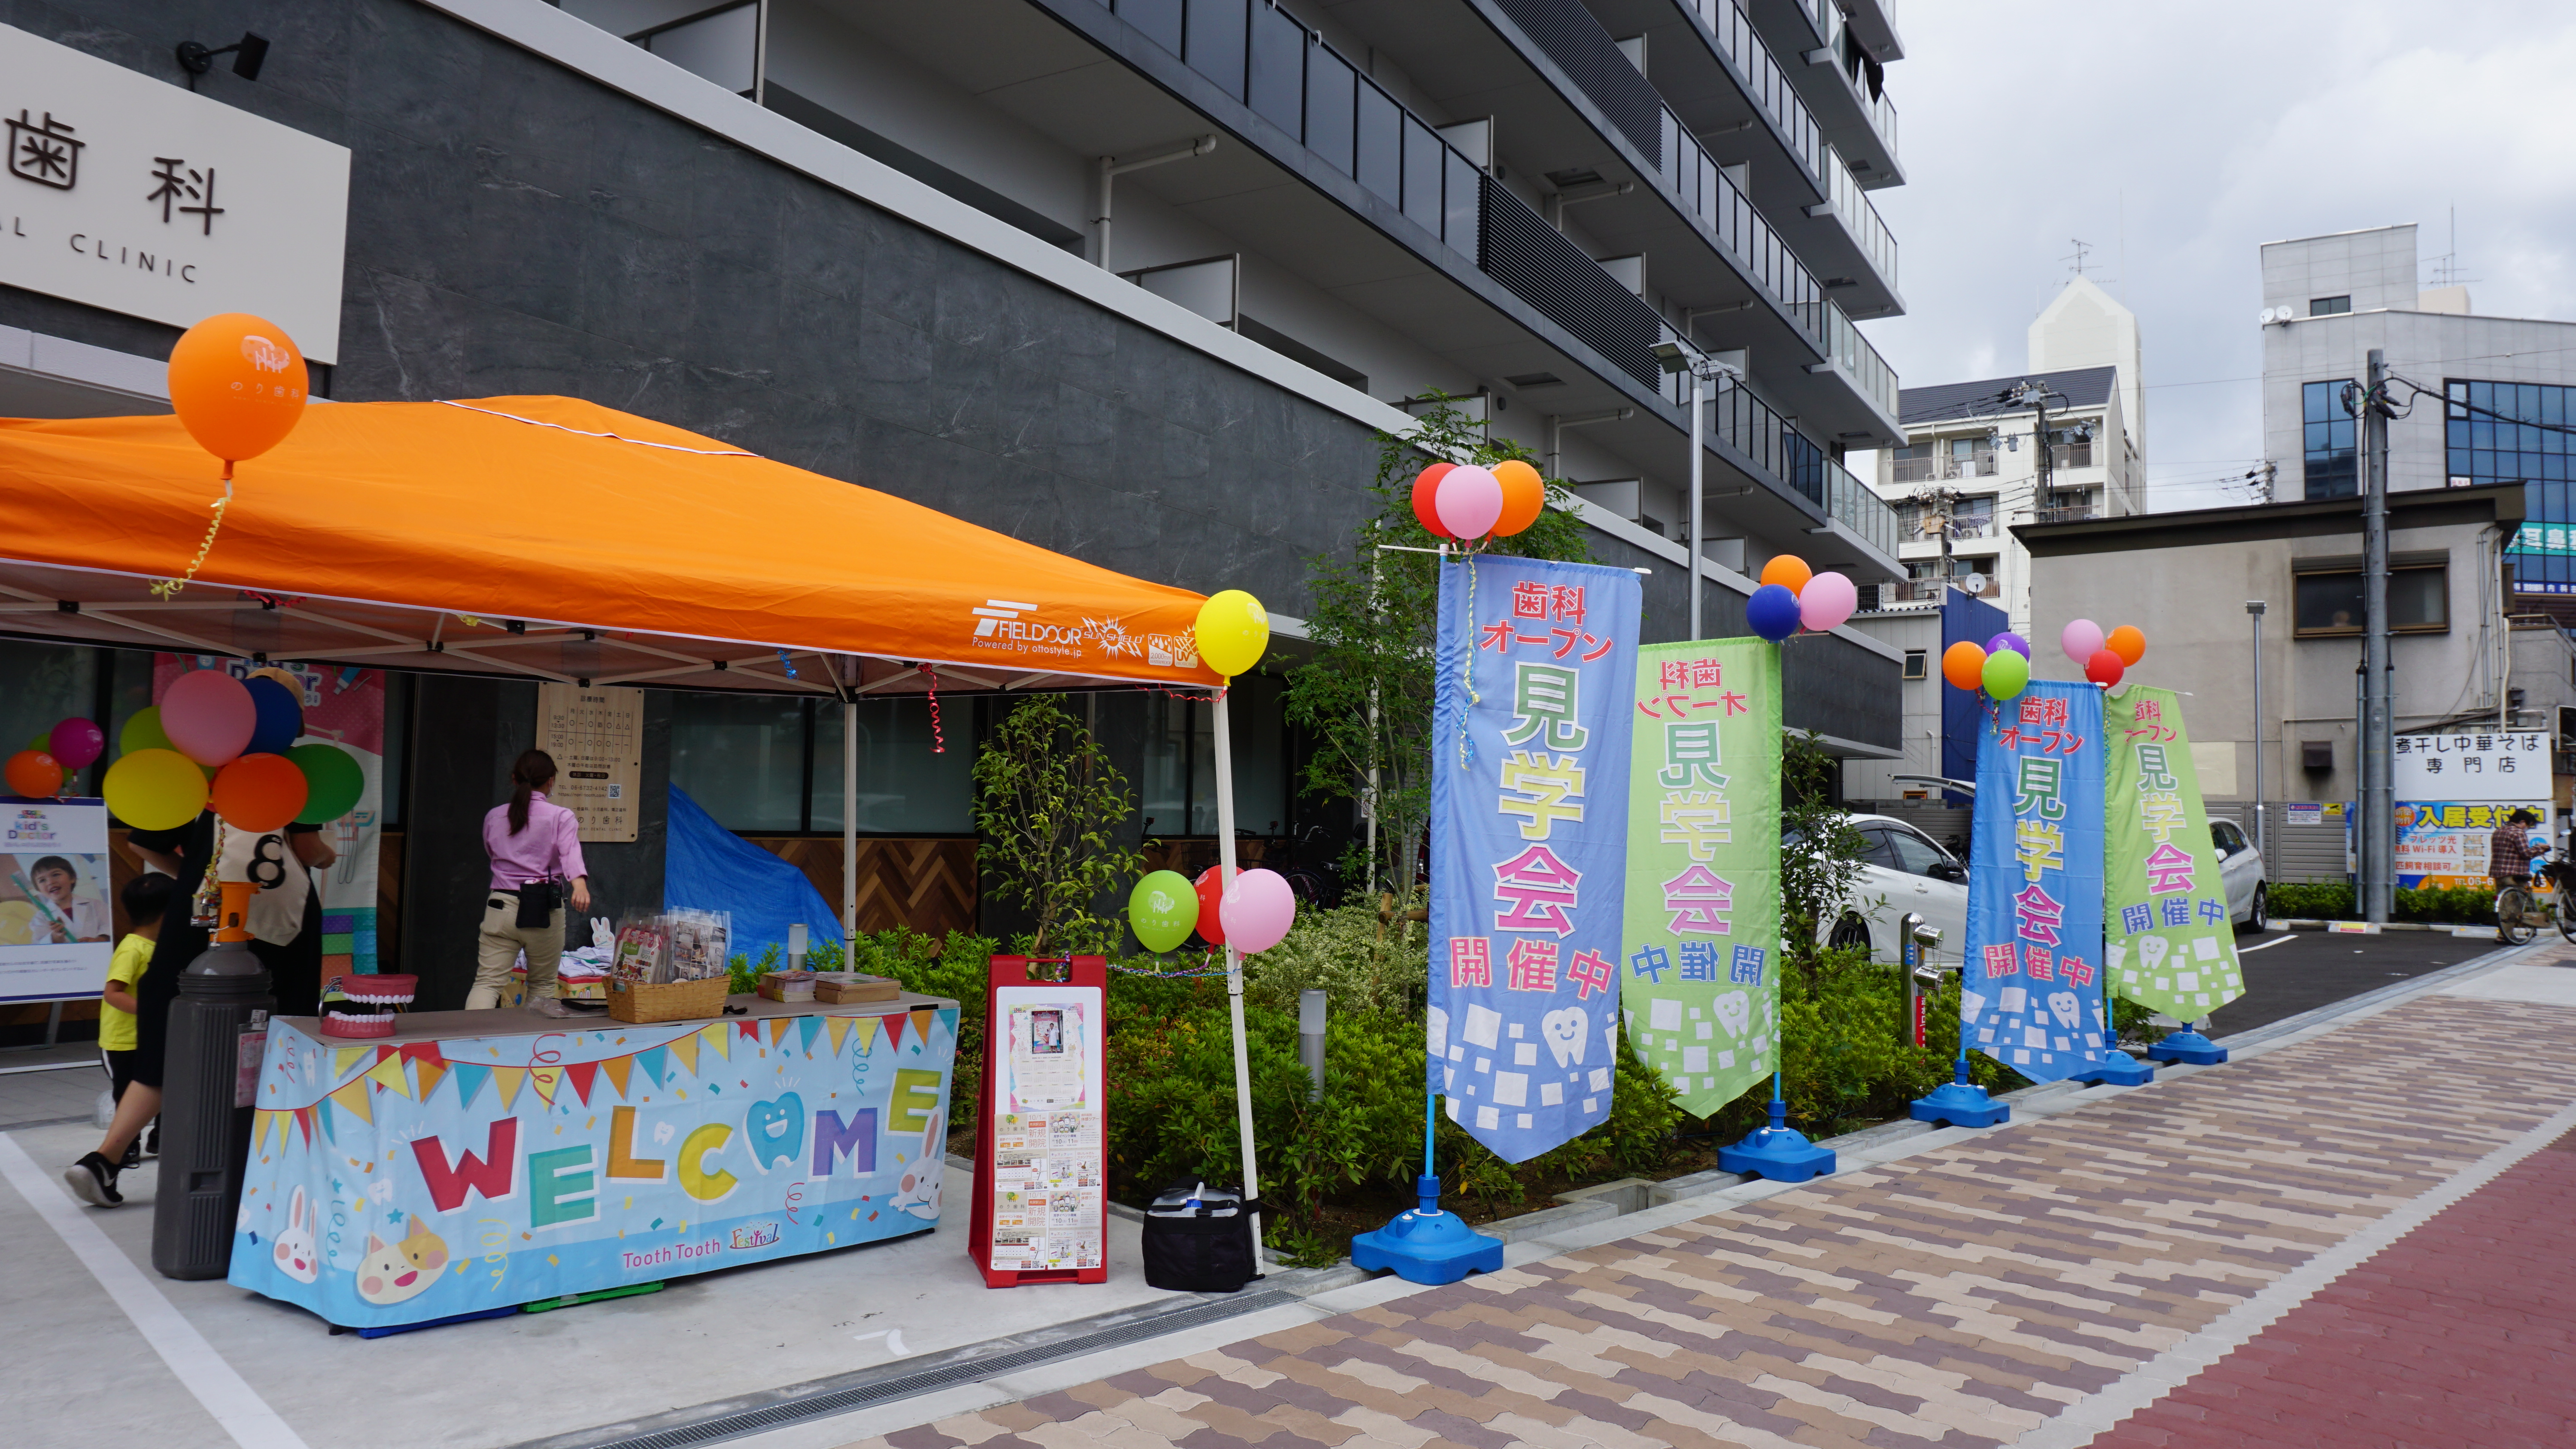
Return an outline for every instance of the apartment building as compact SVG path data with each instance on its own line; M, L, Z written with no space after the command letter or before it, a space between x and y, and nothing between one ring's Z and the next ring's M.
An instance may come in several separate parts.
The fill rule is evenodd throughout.
M1274 609L1293 659L1311 558L1351 548L1385 434L1444 393L1576 485L1597 560L1645 569L1648 639L1680 637L1696 587L1712 634L1738 633L1754 572L1782 551L1878 584L1900 578L1896 515L1842 460L1901 442L1898 381L1859 326L1903 310L1897 248L1870 199L1907 176L1888 71L1904 50L1880 0L739 0L350 0L335 6L244 0L210 19L147 0L75 0L0 30L0 45L78 50L158 87L279 123L340 148L346 173L278 178L342 260L276 277L252 309L296 317L318 395L349 401L562 393L630 409L1132 574L1201 590L1248 587ZM639 839L594 855L607 912L652 901L662 875L663 781L731 811L720 823L766 842L838 841L838 711L746 684L728 692L646 689ZM456 673L388 681L387 837L402 848L387 930L422 961L471 954L476 821L534 714L536 680ZM0 248L0 416L76 416L159 410L167 352L189 317L73 296ZM937 753L920 699L883 699L865 714L862 845L940 868L971 911L975 871L965 752ZM1207 707L1155 695L1100 696L1084 704L1161 837L1213 831ZM1850 627L1800 646L1785 716L1856 759L1896 750L1901 652ZM1351 803L1304 796L1276 677L1251 677L1235 693L1236 812L1253 830L1356 829ZM46 640L30 615L0 648L0 713L124 698L151 660ZM1656 346L1678 342L1707 364L1704 537L1688 541L1689 378L1662 370ZM182 70L178 44L226 45L239 27L271 41L257 75ZM162 231L161 209L84 176L115 224ZM889 895L922 896L924 878L887 876Z

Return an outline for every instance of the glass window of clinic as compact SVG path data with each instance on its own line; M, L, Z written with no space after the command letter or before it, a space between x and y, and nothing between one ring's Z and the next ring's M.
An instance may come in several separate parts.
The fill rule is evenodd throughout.
M2525 491L2525 524L2507 555L2517 593L2576 593L2576 498L2576 479L2571 479L2571 460L2576 454L2576 387L2445 379L2445 438L2448 481L2454 486L2520 483Z

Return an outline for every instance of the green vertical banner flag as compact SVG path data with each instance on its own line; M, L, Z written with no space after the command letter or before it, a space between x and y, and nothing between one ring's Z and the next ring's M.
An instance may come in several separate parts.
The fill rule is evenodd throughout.
M1631 755L1623 1016L1639 1055L1674 1086L1686 1111L1705 1118L1769 1076L1777 1060L1780 929L1779 826L1782 731L1779 646L1754 638L1645 645L1640 649Z
M2189 1023L2243 994L2243 979L2222 880L2179 702L2171 690L2137 685L2103 702L2108 747L2105 865L2106 967L2118 995Z

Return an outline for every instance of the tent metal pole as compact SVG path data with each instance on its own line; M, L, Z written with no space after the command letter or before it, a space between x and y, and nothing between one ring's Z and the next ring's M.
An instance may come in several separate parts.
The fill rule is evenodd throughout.
M1243 1176L1242 1190L1246 1200L1258 1199L1258 1192L1247 1039L1243 999L1242 957L1229 940L1225 950ZM1230 687L1217 690L1212 703L1213 756L1215 766L1221 879L1229 893L1238 874L1228 706ZM1260 1215L1254 1214L1251 1223L1256 1262L1263 1252Z
M841 808L843 818L841 874L842 918L845 952L854 943L856 934L857 888L856 772L858 723L856 701L845 696L843 702Z

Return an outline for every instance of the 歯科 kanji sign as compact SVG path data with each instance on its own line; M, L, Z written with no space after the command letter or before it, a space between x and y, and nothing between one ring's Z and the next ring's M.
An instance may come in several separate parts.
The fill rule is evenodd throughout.
M2243 994L2243 982L2228 905L2177 695L2173 691L2138 685L2104 702L2108 752L2105 797L2105 959L2115 991L2121 996L2189 1023Z
M1989 706L1979 736L1962 1006L1966 1043L2038 1082L2059 1080L2103 1062L2103 713L2099 688L2084 682L2032 681L2019 697Z
M1521 1162L1608 1120L1618 1042L1619 978L1630 751L1629 712L1642 595L1633 571L1498 556L1443 563L1440 597L1430 850L1429 1086L1448 1098L1448 1115L1506 1161Z
M1757 638L1654 644L1639 650L1632 720L1625 962L1621 999L1629 1034L1641 1056L1673 1085L1686 1112L1705 1118L1772 1072L1778 1031L1781 704L1779 647Z

